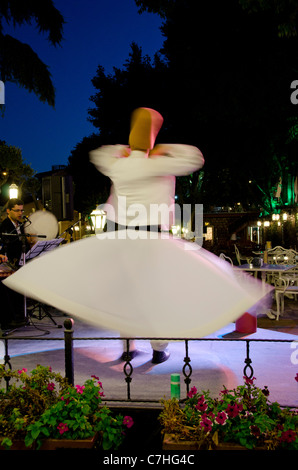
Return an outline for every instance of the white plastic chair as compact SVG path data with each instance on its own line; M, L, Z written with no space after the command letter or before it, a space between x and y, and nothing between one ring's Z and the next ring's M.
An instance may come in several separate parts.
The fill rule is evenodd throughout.
M219 258L220 258L228 262L233 266L233 262L232 259L223 253L222 252L219 256Z
M250 264L253 258L253 257L242 256L240 253L238 248L236 244L234 245L235 249L235 252L237 261L240 266L242 264L241 261L246 261L244 262Z
M294 297L297 301L298 291L298 273L296 269L296 275L293 271L293 276L289 278L289 275L284 275L280 277L275 282L275 295L276 305L277 309L276 320L279 320L279 316L284 313L284 300L285 296L290 296L294 295Z

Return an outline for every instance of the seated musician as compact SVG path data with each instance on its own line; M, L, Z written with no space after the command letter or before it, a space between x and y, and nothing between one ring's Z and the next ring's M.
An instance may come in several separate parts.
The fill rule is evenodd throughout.
M15 270L19 269L19 264L23 252L27 252L31 246L31 240L26 236L22 237L24 234L23 207L24 205L22 200L16 198L8 200L7 212L7 216L0 225L0 237L2 246L0 250L0 263L7 262ZM25 321L24 304L24 297L16 292L9 289L0 282L1 313L0 314L0 325L2 330L23 325ZM10 273L2 272L0 276L2 279ZM1 273L1 264L0 271Z

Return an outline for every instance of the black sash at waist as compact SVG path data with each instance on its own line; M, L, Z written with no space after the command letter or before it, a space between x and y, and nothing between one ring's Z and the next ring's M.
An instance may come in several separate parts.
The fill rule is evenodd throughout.
M147 231L162 232L161 227L160 225L156 225L136 226L128 226L122 225L112 221L108 220L106 226L105 230L107 231L111 231L126 230L130 229L138 231L140 230Z

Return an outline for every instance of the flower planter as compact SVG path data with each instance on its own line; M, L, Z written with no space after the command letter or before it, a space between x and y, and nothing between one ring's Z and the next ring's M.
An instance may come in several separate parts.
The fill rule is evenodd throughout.
M53 372L51 368L39 365L28 374L26 369L16 371L6 370L4 366L0 364L0 379L14 379L14 383L5 390L0 388L0 450L5 450L10 448L14 450L45 450L68 449L91 449L100 443L103 449L110 449L117 450L125 438L125 428L129 428L134 424L130 416L115 415L107 406L102 403L102 384L94 374L81 385L68 384L67 380L59 374ZM91 436L93 437L82 439L77 437Z
M266 386L262 389L253 384L255 378L249 379L245 376L244 383L231 390L223 386L223 390L219 393L218 397L212 398L209 391L198 391L196 387L192 387L188 393L185 402L181 403L175 398L162 400L163 408L159 416L162 432L164 436L163 445L163 450L251 450L298 450L298 415L297 410L282 406L276 402L270 402L268 398L269 391Z
M39 450L46 450L69 449L93 449L97 443L99 438L99 433L96 433L95 435L87 439L44 439L41 446ZM13 451L19 450L23 451L24 450L36 450L36 443L34 443L33 447L26 447L24 440L15 440L9 450L15 450ZM0 450L6 450L6 448L0 445Z
M166 434L164 436L162 448L164 450L186 451L189 450L196 451L200 450L200 443L196 441L191 441L175 440L174 435ZM241 444L225 442L214 445L214 448L208 450L226 450L230 451L235 450L235 451L244 450L250 450L245 447L240 445ZM254 450L267 450L264 448L255 448Z
M93 436L87 439L47 439L43 440L40 450L45 450L50 451L48 450L67 449L84 449L86 450L94 448L98 440L98 433Z
M28 450L32 450L32 448L29 448L25 446L25 444L24 440L20 440L15 440L10 448L10 450L16 451L17 450L22 450L20 451ZM7 450L5 446L0 445L0 451L4 451ZM2 440L0 437L0 441Z

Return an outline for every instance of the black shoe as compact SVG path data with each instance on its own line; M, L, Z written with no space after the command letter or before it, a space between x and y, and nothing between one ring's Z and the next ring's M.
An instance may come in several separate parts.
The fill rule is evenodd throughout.
M132 359L138 355L139 351L137 350L131 350L133 351L129 351L129 353L125 352L123 352L120 359L123 361L127 362L132 360Z
M170 354L164 351L159 351L153 350L152 363L154 364L158 364L166 361L170 356Z

